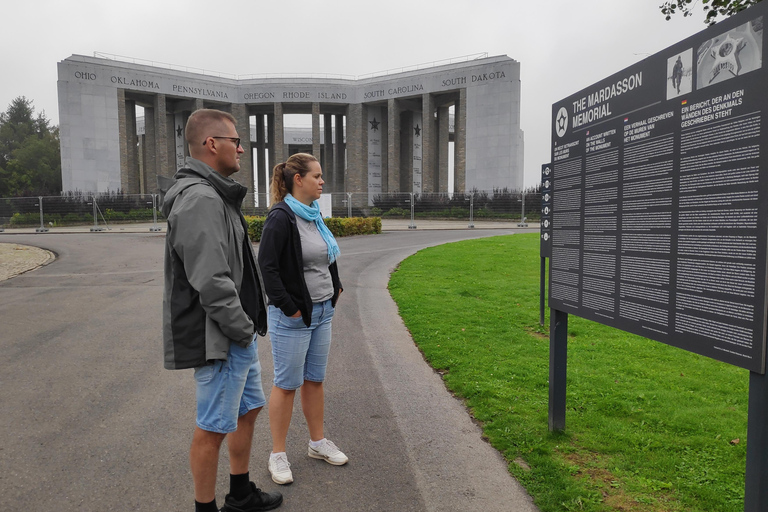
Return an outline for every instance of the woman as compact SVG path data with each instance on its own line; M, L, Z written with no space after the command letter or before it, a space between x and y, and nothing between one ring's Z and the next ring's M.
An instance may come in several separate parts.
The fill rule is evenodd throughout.
M313 155L298 153L274 167L270 193L273 204L265 222L260 243L258 259L269 301L268 322L274 362L274 379L268 407L273 446L268 465L273 481L279 484L289 484L294 480L286 454L286 439L291 419L295 391L300 388L301 403L310 433L308 456L343 466L349 459L333 443L325 438L323 430L324 404L323 385L331 340L331 324L337 299L342 290L335 259L339 254L338 245L323 221L317 201L321 195L323 183L321 166Z

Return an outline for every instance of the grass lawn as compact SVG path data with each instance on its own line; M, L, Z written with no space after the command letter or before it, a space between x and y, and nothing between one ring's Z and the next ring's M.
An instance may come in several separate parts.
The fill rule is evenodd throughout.
M527 488L541 511L681 511L720 512L743 510L749 371L570 315L569 325L566 433L548 433L548 316L545 327L539 326L539 235L519 234L456 243L423 250L403 262L392 276L389 287L407 327L428 362L441 374L448 388L463 401L482 426L486 437L508 460L510 472Z

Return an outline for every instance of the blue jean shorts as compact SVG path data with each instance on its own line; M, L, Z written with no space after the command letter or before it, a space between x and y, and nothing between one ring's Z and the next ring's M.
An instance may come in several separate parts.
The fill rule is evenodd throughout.
M206 431L226 434L236 431L238 418L251 410L265 406L266 402L261 380L261 366L258 358L256 336L246 349L234 343L230 344L227 361L216 361L211 365L195 368L197 411L196 425Z
M334 315L334 308L331 304L331 299L323 302L313 304L312 318L310 327L306 326L301 317L295 318L287 316L277 307L270 305L268 312L268 321L274 364L274 386L288 391L298 389L305 381L324 382L331 341L331 322Z

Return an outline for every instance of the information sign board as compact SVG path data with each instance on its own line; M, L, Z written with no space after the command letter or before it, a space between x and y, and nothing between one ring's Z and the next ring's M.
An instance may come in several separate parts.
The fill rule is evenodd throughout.
M760 373L765 373L767 232L768 228L768 79L763 61L764 46L763 23L768 6L765 1L552 105L552 215L549 306Z

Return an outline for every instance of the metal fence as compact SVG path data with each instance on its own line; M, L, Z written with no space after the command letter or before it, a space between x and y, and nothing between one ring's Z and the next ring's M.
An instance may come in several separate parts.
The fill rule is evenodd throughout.
M0 198L0 229L36 227L36 232L44 232L57 227L82 226L91 226L91 231L102 231L111 224L126 223L153 223L153 230L159 231L160 214L158 210L159 204L159 196L154 194L133 195L115 194L99 194L95 195L79 194L70 194L59 196L48 196L13 198Z
M499 222L525 224L526 220L538 220L540 215L541 193L531 191L524 193L505 190L445 194L429 193L339 193L325 194L320 202L325 214L335 217L380 217L384 221L409 222L408 228L416 228L419 221L428 220L459 221L471 228L476 221ZM37 232L46 232L53 228L77 226L90 226L90 231L103 231L113 225L132 223L147 224L150 231L158 231L166 224L160 209L162 197L156 194L133 195L104 193L106 194L67 194L59 196L0 198L0 230L19 228L35 228ZM269 200L266 194L255 194L247 199L243 211L246 215L265 216L269 208Z

